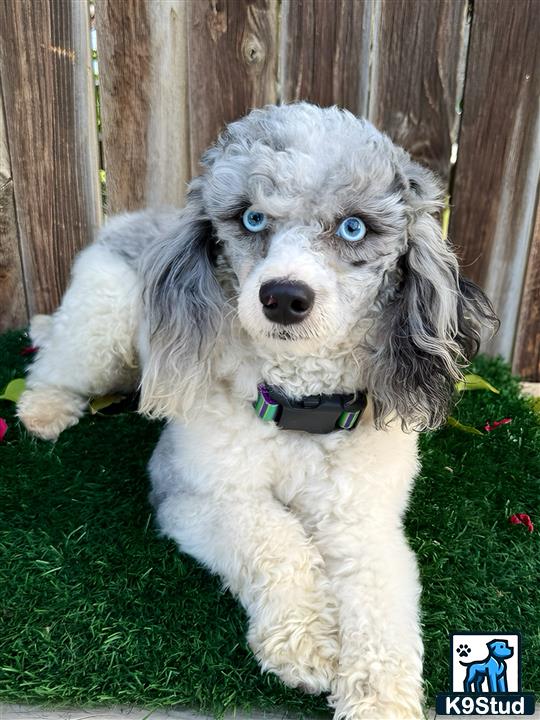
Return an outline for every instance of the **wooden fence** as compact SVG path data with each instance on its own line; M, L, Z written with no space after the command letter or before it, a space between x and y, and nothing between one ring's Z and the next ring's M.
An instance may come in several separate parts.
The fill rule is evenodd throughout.
M465 271L489 292L502 319L501 331L487 349L512 359L516 372L540 381L540 212L537 200L540 169L539 97L540 93L540 0L173 0L94 0L100 84L100 129L96 127L96 99L89 41L91 19L88 0L0 0L0 74L3 110L0 114L0 310L2 327L25 325L30 314L54 309L67 282L73 254L89 242L103 218L98 170L106 170L107 213L154 204L182 204L187 179L198 172L198 157L225 123L264 103L305 99L324 105L336 103L369 118L445 179L451 199L450 235L458 249Z

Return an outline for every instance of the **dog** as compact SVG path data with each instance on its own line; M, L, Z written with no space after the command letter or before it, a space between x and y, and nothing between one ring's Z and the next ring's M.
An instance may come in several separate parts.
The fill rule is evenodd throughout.
M219 577L242 604L248 616L248 641L263 670L275 672L285 684L313 693L327 693L336 719L422 718L422 648L417 564L403 534L402 521L414 477L418 473L417 431L435 428L444 423L455 386L468 359L477 351L483 328L493 328L497 320L484 293L460 275L455 254L443 237L438 219L443 195L440 182L374 126L344 110L300 103L256 110L228 126L202 159L203 173L192 181L183 210L143 211L110 218L95 242L78 255L63 303L52 317L39 316L31 323L31 340L40 347L18 406L18 416L31 433L50 441L79 420L89 396L140 389L140 412L168 421L150 463L151 497L160 531Z
M507 668L505 660L513 656L513 649L509 647L507 641L495 639L486 644L489 652L487 659L480 661L475 661L468 663L461 661L460 664L466 667L466 674L464 682L464 692L472 693L473 692L478 693L482 692L482 686L486 678L488 683L488 691L495 693L508 691L507 682Z

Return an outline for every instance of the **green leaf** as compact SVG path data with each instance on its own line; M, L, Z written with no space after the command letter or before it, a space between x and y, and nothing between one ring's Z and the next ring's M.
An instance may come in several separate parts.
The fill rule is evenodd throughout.
M458 420L451 416L447 417L447 424L463 432L471 434L483 436L484 434L476 428L472 426L465 425L459 422Z
M500 391L490 384L490 383L480 376L475 374L465 374L463 381L456 383L456 391L461 392L471 390L488 390L499 395Z
M108 395L100 396L92 398L89 403L90 410L93 415L98 413L99 411L112 405L120 402L125 399L125 396L117 394L110 394Z
M25 389L25 378L17 378L7 383L9 384L5 387L2 395L0 395L0 400L7 400L16 403L19 399Z
M442 212L441 219L441 226L443 238L447 239L448 235L449 224L450 218L450 214L449 197L447 196L445 200L445 207Z

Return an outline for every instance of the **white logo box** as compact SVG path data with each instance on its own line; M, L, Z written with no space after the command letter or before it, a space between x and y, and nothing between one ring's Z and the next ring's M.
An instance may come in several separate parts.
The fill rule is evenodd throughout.
M489 657L489 649L486 645L493 640L504 640L513 651L513 656L504 660L507 668L507 692L520 692L520 638L519 634L491 633L464 633L452 635L451 642L452 692L464 692L464 682L468 668L460 663L480 662ZM486 680L481 691L489 692ZM468 655L460 655L465 649L469 649Z

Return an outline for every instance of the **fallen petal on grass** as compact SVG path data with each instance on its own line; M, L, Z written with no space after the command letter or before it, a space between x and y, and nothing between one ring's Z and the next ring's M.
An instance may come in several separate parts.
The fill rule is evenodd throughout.
M512 418L504 418L500 420L490 423L489 421L484 425L484 429L486 432L490 432L494 429L499 426L508 424L512 422Z
M523 525L527 528L529 532L533 532L534 528L534 524L533 524L529 515L525 513L517 513L509 516L509 522L512 524L519 524Z

